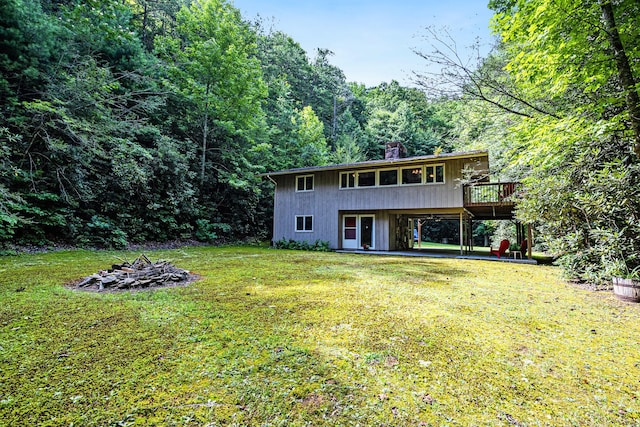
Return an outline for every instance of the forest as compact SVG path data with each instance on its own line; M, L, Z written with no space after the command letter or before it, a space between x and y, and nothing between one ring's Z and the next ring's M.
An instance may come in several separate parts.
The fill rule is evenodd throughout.
M0 9L0 251L19 245L44 246L61 243L87 247L124 248L130 243L194 240L212 242L269 240L273 188L259 176L265 171L381 158L385 141L402 140L410 156L479 148L490 150L494 178L520 180L524 185L517 217L535 226L537 243L555 255L569 277L594 282L608 281L612 275L640 275L640 21L640 4L635 0L491 0L488 5L495 13L490 24L497 41L490 54L468 62L442 30L424 29L431 44L416 52L427 64L437 64L443 71L435 76L415 69L414 86L404 86L393 80L373 87L347 81L343 72L331 63L332 52L324 48L308 53L293 38L261 22L251 22L226 0L4 0Z

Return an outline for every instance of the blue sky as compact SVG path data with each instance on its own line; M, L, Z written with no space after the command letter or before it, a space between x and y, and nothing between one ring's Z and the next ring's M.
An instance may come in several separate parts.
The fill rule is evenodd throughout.
M334 52L330 62L343 70L348 80L373 86L394 80L410 86L412 71L425 71L426 62L413 53L413 47L426 53L431 51L430 45L425 40L425 27L446 28L455 40L459 48L471 45L477 37L488 47L491 39L488 27L492 13L487 7L488 0L453 0L441 1L426 0L420 1L342 0L311 1L273 0L232 0L235 7L239 9L245 19L253 20L259 15L268 25L289 35L305 49L310 57L314 57L316 48L326 48Z

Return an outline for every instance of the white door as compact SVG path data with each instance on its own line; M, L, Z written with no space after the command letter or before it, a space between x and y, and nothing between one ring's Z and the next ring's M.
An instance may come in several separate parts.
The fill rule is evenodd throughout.
M357 215L345 215L343 218L343 236L342 243L343 249L358 249L358 219Z
M375 231L374 227L375 221L375 215L368 215L345 215L343 218L342 243L343 249L361 249L365 246L370 249L375 249Z

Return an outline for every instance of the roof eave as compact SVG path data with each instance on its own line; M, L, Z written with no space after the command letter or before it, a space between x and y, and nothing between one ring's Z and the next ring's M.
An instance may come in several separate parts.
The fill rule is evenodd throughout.
M389 166L399 166L423 162L431 162L439 160L447 160L463 158L471 158L479 156L488 156L488 150L473 150L475 151L463 152L447 153L435 155L419 156L396 159L384 159L353 163L332 165L296 168L259 174L266 177L296 174L352 169L361 169L370 167Z

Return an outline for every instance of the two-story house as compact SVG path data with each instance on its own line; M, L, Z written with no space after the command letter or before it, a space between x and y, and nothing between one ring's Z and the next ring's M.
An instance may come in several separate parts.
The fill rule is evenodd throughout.
M388 143L386 149L385 159L356 163L300 168L264 174L275 183L273 236L274 240L287 239L312 242L319 240L328 241L332 249L366 249L383 251L407 249L413 244L413 218L434 218L455 219L460 221L460 247L470 246L471 222L475 219L507 219L513 216L513 203L508 200L514 188L512 184L488 184L489 159L486 151L459 152L406 158L402 157L404 147L399 143Z

